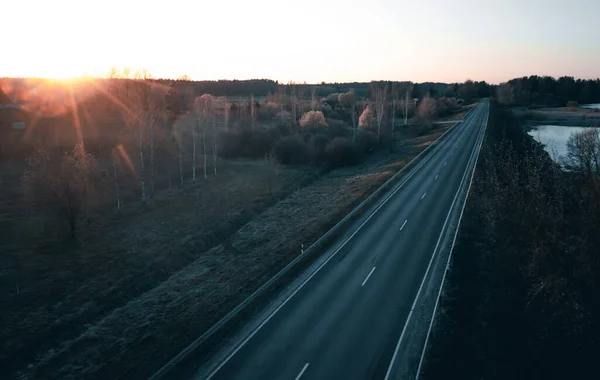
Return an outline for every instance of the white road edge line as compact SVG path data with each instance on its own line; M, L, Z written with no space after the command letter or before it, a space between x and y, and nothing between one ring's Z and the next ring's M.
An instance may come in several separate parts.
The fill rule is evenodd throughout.
M395 190L386 197L382 202L367 218L328 258L312 273L279 305L245 338L242 341L236 348L225 357L214 370L212 370L206 378L206 380L211 380L231 358L267 323L271 320L274 315L290 301L304 286L309 281L332 259L336 256L336 255L361 229L387 202L392 197L436 154L445 144L449 140L445 140L436 146L434 150L419 163L417 165L398 186ZM455 135L457 130L450 133L450 136Z
M295 380L299 380L308 367L309 365L309 363L306 363L300 372L296 377Z
M467 165L460 184L450 207L439 237L430 260L428 266L424 275L417 293L411 306L411 309L408 315L399 339L396 346L386 374L384 380L389 380L393 366L399 351L400 346L415 308L417 302L419 298L425 283L425 281L430 270L434 259L436 257L438 248L451 215L455 203L460 192L462 183L468 173L469 165ZM476 150L476 146L475 146L468 162L471 160Z
M407 220L405 220L401 227L399 231L402 231L405 226L407 222Z
M373 267L361 285L361 287L365 285L368 280L376 268L377 267Z
M425 198L423 197L425 197L427 193L426 192L421 196L421 200Z
M449 256L447 262L444 272L434 308L431 321L430 322L427 334L416 375L415 380L418 380L420 376L422 366L427 348L429 339L435 318L438 306L441 296L447 272L448 272L449 266L451 260L453 249L455 245L458 233L470 191L478 161L479 154L484 138L489 119L489 113L488 113L480 143L479 144L478 153L476 157L470 181L467 190L464 204L463 204L450 250Z

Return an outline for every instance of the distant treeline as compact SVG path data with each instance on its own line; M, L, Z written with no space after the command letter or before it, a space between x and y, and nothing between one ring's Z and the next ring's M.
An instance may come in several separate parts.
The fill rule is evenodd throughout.
M524 106L529 105L554 106L565 106L567 102L572 101L582 104L600 103L600 79L589 80L575 79L574 77L564 76L557 79L549 76L535 76L516 78L509 81L498 86L497 92L498 98L503 104Z

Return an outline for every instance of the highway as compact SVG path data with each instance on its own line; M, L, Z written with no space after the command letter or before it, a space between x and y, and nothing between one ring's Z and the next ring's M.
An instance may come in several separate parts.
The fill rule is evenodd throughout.
M464 188L469 182L489 111L489 100L482 100L463 121L448 132L446 137L421 160L422 164L406 174L396 186L388 191L389 197L373 205L367 216L350 227L351 235L347 234L324 254L325 259L290 293L272 310L267 311L258 325L196 374L197 378L218 380L223 379L289 380L311 379L388 379L391 362L397 358L399 344L416 299L442 237L455 232L447 222L456 202L462 203L466 195Z

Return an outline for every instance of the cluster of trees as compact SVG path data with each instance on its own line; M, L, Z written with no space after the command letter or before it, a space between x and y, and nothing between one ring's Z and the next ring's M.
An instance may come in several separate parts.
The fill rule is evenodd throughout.
M557 79L549 76L535 76L516 78L509 81L498 86L496 93L498 99L502 104L524 106L529 105L552 106L565 106L570 100L581 104L600 103L600 79L590 80L575 79L569 76L564 76Z
M462 98L465 102L469 103L475 100L475 99L487 97L493 95L494 87L484 81L477 81L467 80L462 83L456 83L448 85L442 94L445 97L458 97Z
M45 209L70 209L66 214L71 234L75 235L77 221L86 215L91 195L113 196L118 210L122 207L125 188L131 188L136 180L140 202L144 204L155 195L158 181L171 190L174 183L183 184L218 174L219 157L248 157L268 160L279 164L314 165L327 170L359 163L369 154L386 145L388 136L393 136L398 125L405 125L415 111L413 99L414 86L408 82L373 82L368 89L369 99L362 101L354 89L326 94L324 101L319 91L325 87L289 84L278 86L264 97L258 98L252 94L231 99L207 94L196 96L196 90L187 79L164 84L144 71L133 73L113 73L110 79L95 83L96 92L83 98L66 91L72 107L61 119L55 119L53 128L41 128L46 132L51 131L44 141L32 142L30 152L37 160L29 159L26 172L22 179L28 194L38 194L34 187L52 189L53 196L39 198L46 203ZM76 158L88 163L84 191L73 191L75 182L64 180L74 172L68 163ZM446 98L433 99L427 96L424 104L433 103L429 113L421 111L422 120L427 122L454 107L456 103ZM68 119L74 122L70 139L64 139L64 125L58 125ZM93 128L99 115L109 120L99 128ZM212 84L231 85L237 81L219 81Z
M538 144L525 134L518 123L510 114L496 109L490 116L490 124L463 227L454 264L456 274L450 278L456 293L443 305L453 325L432 346L436 352L436 366L431 366L431 379L453 372L465 378L506 378L518 373L527 378L557 378L580 377L594 370L594 360L600 336L600 300L597 296L600 286L598 275L600 268L599 244L600 214L600 134L595 130L576 133L570 138L568 146L570 171L563 171Z

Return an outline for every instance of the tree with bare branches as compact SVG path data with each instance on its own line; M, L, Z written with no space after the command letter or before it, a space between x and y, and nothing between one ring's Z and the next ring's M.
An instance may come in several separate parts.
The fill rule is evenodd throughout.
M357 125L356 102L356 95L354 89L350 89L350 91L346 93L340 93L338 96L338 103L344 108L349 110L352 122L353 137L352 139L354 143L356 139Z
M595 181L600 181L600 130L595 128L572 133L567 142L567 163L570 169L584 174L585 178Z
M380 141L381 127L385 110L387 91L386 87L375 88L375 104L376 112L377 130L377 134L378 142Z
M118 150L123 147L119 146L112 150L111 155L113 169L114 179L115 192L117 203L117 210L118 212L121 208L121 201L119 185L118 179L118 175L116 161L119 154Z
M201 130L202 136L203 153L204 161L204 178L207 178L207 165L208 161L207 138L207 133L212 116L214 113L214 97L209 94L205 94L196 100L196 106L197 128ZM195 153L195 147L194 150Z
M402 109L404 120L404 124L406 127L407 123L408 114L409 100L409 91L407 88L404 99L404 103Z
M398 103L398 94L397 87L395 83L393 83L392 86L392 90L391 115L391 131L393 137L395 133L396 112Z
M123 96L123 102L127 108L125 116L125 122L126 126L134 135L139 155L139 169L141 189L141 197L142 203L146 204L145 159L146 132L153 119L153 115L150 83L146 80L140 80L138 81L126 81ZM136 73L137 77L143 74Z
M416 113L423 123L431 123L436 113L436 100L431 97L428 94L421 102Z
M38 148L27 157L26 169L22 177L23 192L28 202L34 207L55 208L65 218L68 225L71 239L75 239L78 222L95 199L95 192L98 188L101 179L98 161L95 157L86 152L82 143L77 143L71 152L66 154L58 161L52 161L47 151L42 148Z

